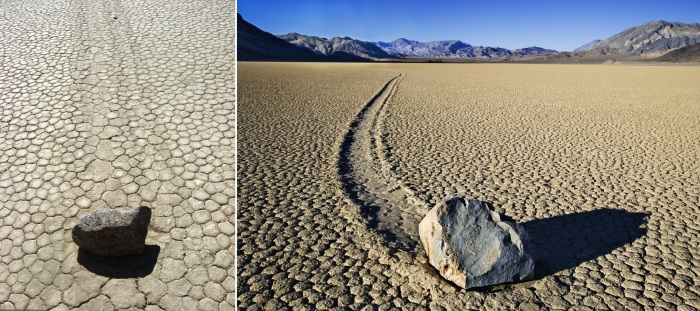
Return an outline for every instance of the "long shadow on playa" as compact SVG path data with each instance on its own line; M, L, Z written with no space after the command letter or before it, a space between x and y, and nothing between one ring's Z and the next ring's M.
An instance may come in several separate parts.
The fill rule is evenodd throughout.
M646 234L647 230L645 226L648 213L640 213L614 209L605 208L596 210L553 217L545 219L530 221L522 224L530 236L530 242L537 260L535 275L538 279L566 269L575 267L587 261L610 253L614 250L636 240Z
M156 245L146 245L140 254L120 257L98 257L83 249L79 249L77 261L89 271L98 275L113 278L137 278L144 277L151 274L157 261L158 256L160 252L160 247Z

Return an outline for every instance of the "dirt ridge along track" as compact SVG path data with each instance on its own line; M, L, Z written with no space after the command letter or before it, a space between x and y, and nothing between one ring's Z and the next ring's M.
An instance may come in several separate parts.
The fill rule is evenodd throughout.
M381 234L388 246L414 254L418 251L417 223L427 210L427 206L414 196L413 192L392 176L390 165L386 159L386 147L382 140L382 121L385 115L384 109L396 90L404 75L400 72L399 75L387 82L381 90L364 106L351 123L341 145L338 161L338 170L341 177L342 188L355 204L360 205L360 213L368 222L369 227Z

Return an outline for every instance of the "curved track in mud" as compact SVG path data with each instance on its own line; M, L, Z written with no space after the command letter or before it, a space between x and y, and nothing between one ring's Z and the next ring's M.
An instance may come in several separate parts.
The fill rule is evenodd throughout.
M405 74L399 72L398 76L387 82L384 86L362 109L350 124L341 144L338 161L338 170L344 191L360 208L360 212L367 221L370 228L376 231L382 236L389 247L417 254L419 250L418 223L429 208L426 204L416 197L411 189L407 188L403 183L394 177L386 156L387 150L382 133L385 109Z

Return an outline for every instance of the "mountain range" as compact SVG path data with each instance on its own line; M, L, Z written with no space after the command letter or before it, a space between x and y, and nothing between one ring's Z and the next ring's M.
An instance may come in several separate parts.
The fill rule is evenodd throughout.
M238 60L289 61L366 61L408 58L489 59L530 59L544 55L545 59L553 60L574 57L598 57L639 56L656 57L669 53L671 57L657 59L664 61L689 61L700 60L700 47L696 46L700 41L700 24L688 24L676 22L654 21L642 25L629 28L604 40L595 40L583 45L573 52L560 52L539 47L533 47L511 50L498 47L474 46L459 40L451 40L420 42L403 38L388 42L368 42L345 37L336 37L329 39L293 33L277 36L265 32L244 20L238 14L237 53ZM679 51L673 55L668 52Z
M276 36L262 30L244 20L240 14L237 14L237 59L244 61L292 61L315 62L350 61L369 61L368 59L349 53L341 51L337 51L331 55L324 55L315 53L307 48L294 45L281 39Z
M317 55L307 49L295 46L284 41L269 33L265 32L244 20L239 13L237 16L237 59L245 61L321 61L326 60L326 57Z
M376 46L368 42L357 40L347 37L336 37L329 39L312 36L307 36L296 33L288 33L290 34L277 36L281 39L296 46L306 48L317 54L324 55L333 55L339 52L352 54L362 58L373 59L393 58L393 56Z
M423 42L415 41L403 38L398 39L390 42L371 42L386 52L396 56L409 57L448 58L497 58L515 55L532 55L554 53L558 51L535 47L531 47L513 50L497 47L473 46L458 40L450 40Z
M333 55L338 52L344 52L360 57L375 60L410 57L431 58L498 58L515 55L535 55L553 53L558 51L534 47L512 50L496 47L473 46L458 40L449 40L425 42L420 42L402 38L389 42L367 42L346 37L336 37L329 39L295 33L279 35L280 39L297 46L306 48L320 55Z

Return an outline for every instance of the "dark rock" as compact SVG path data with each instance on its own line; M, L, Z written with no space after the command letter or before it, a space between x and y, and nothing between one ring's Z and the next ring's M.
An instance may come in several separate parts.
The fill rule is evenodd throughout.
M76 226L72 229L72 237L74 242L80 247L95 255L100 256L108 257L132 255L141 253L144 249L146 237L151 216L151 208L144 206L140 206L129 212L124 212L113 210L97 210L81 218Z
M488 203L476 200L465 201L458 197L448 197L429 211L419 225L419 234L430 262L444 278L463 288L481 287L504 283L525 281L534 277L534 262L527 239L527 235L520 224L501 220L501 215L490 209Z

